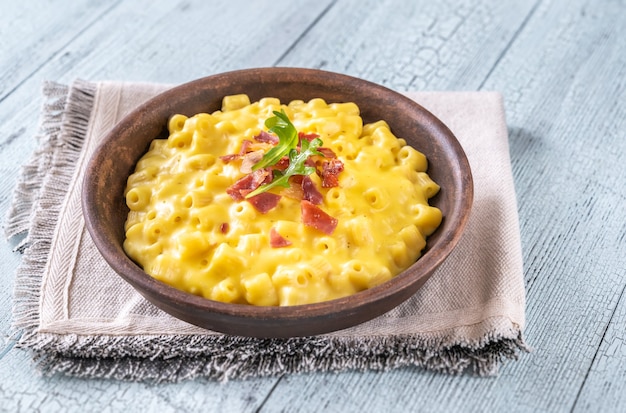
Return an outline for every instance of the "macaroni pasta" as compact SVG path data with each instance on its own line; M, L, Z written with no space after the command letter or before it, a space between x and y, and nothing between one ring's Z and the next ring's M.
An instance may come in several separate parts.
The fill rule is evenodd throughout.
M128 180L125 196L130 211L125 226L125 251L151 276L184 291L218 301L267 306L304 304L339 298L383 283L411 265L420 255L426 239L440 224L442 217L438 209L428 205L428 199L438 192L439 186L426 175L427 161L424 155L394 136L384 121L363 125L358 106L353 103L327 103L323 100L295 101L283 106L277 98L265 98L251 104L246 94L224 97L222 110L209 114L203 113L190 117L175 114L169 121L170 138L154 140ZM273 145L256 138L265 129L264 121L282 108L298 131L305 134L316 134L343 165L343 171L337 175L338 186L324 188L319 174L308 175L321 196L320 210L337 221L330 234L302 223L301 195L294 186L270 191L282 195L271 210L259 212L249 200L235 200L227 191L236 182L250 172L245 159L225 160L227 155L241 153L244 145L247 153L265 154ZM272 246L271 236L276 236L283 243Z

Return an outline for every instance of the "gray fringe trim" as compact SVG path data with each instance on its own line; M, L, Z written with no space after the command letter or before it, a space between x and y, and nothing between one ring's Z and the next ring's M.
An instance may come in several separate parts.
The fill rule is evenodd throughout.
M486 337L483 343L464 343L446 347L420 338L396 336L392 337L345 338L317 337L286 339L257 339L242 337L218 336L204 337L202 345L188 346L190 341L197 341L199 337L162 337L165 341L176 340L181 350L175 355L151 357L142 357L141 348L127 349L136 354L118 355L116 343L107 342L107 346L95 346L101 350L101 356L82 357L74 349L67 353L36 352L35 360L44 376L57 373L86 378L105 378L130 381L175 382L200 378L223 381L297 373L355 371L384 371L406 367L417 367L432 371L456 375L467 372L482 376L491 376L497 374L499 365L506 359L517 359L521 350L528 351L519 332L516 338ZM144 343L144 350L149 353L153 345L159 343L158 337L152 344ZM188 351L189 347L195 347L196 351ZM126 336L118 341L125 341Z
M4 226L5 236L9 239L21 235L27 234L33 219L34 207L37 203L41 192L43 181L52 162L53 154L52 148L60 132L61 122L65 107L68 90L67 86L54 83L44 83L43 92L46 99L42 108L43 117L40 122L39 131L36 137L37 147L29 162L21 168L19 180L13 196L13 200L8 211Z
M50 236L58 219L62 200L71 181L87 130L96 92L96 84L78 80L70 87L48 82L44 86L45 102L37 148L32 159L23 169L8 216L5 231L8 238L26 234L18 248L24 255L16 276L13 313L13 335L18 347L29 350L39 371L44 375L63 374L85 378L106 378L135 381L174 382L199 378L225 380L319 371L372 370L381 371L410 366L452 374L471 372L483 376L495 375L504 359L517 359L521 351L529 351L518 327L512 326L499 335L489 334L477 342L456 341L442 332L435 338L407 336L381 337L348 337L326 336L286 339L260 339L219 335L144 336L89 336L46 334L38 331L41 278L50 252ZM497 320L486 320L490 331L503 331Z
M45 99L39 133L37 139L38 146L30 160L22 169L21 173L8 214L5 229L6 236L10 239L20 235L26 235L16 249L23 253L22 261L17 270L14 291L12 332L14 337L19 337L18 346L32 340L37 341L36 335L39 319L39 303L42 278L51 248L51 237L59 217L61 205L74 173L76 163L80 154L88 126L96 90L95 84L79 80L75 82L72 88L52 82L46 82L42 88Z

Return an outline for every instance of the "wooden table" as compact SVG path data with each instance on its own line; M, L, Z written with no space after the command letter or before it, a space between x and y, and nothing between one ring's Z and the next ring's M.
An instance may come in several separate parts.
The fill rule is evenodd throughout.
M197 381L165 385L37 376L25 351L16 349L9 334L14 273L21 258L7 242L0 249L1 280L0 411L153 411L164 412L251 411L490 411L626 411L626 52L626 4L622 1L600 0L490 2L486 0L447 2L386 0L230 1L81 0L67 1L3 0L0 16L0 209L5 215L19 168L34 150L43 79L68 83L76 78L177 83L228 70L264 66L299 66L331 70L367 79L397 90L498 90L505 98L513 171L518 198L527 298L527 327L524 335L533 352L503 366L498 377L488 378L434 374L410 368L387 372L349 372L338 374L307 374L220 383Z

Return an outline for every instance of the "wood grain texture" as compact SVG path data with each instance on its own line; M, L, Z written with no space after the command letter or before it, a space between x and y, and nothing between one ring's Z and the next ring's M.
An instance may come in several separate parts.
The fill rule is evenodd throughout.
M594 357L592 366L588 374L584 384L577 398L573 411L577 412L594 411L622 411L626 403L626 353L626 301L623 294L615 311L611 316L611 320L603 336L602 343Z
M337 3L278 64L292 66L307 65L313 67L345 73L364 78L400 91L411 90L477 90L535 6L535 2L526 1L505 4L489 1L439 2L388 0L381 1L344 0Z
M626 410L626 347L623 342L626 325L626 165L626 3L614 0L565 2L542 0L502 4L485 0L455 2L354 1L260 2L130 1L75 2L61 10L56 3L27 0L4 8L0 21L0 57L4 63L0 70L0 210L4 216L17 165L23 163L32 151L38 113L40 81L47 79L68 82L76 78L178 83L216 72L247 67L276 65L317 67L361 77L400 90L498 90L504 93L510 136L510 150L518 198L528 300L526 339L535 350L504 366L497 377L485 379L467 376L453 377L408 368L387 372L350 372L335 374L306 374L221 384L201 381L167 385L36 377L26 353L12 348L8 338L13 277L19 258L7 243L0 251L0 274L4 288L0 295L0 326L3 332L4 351L0 351L0 410L17 411L211 411L432 411L596 412ZM19 50L11 33L18 33L25 50Z
M0 16L0 37L3 43L0 52L0 86L0 101L49 61L54 56L65 46L70 43L83 31L106 13L117 2L111 1L95 1L79 0L72 3L73 7L64 9L67 13L58 13L65 3L61 0L43 1L6 1L2 3L2 12Z
M275 383L275 379L257 379L240 382L220 383L201 380L177 384L157 385L149 383L135 383L102 379L86 380L64 377L41 378L35 375L30 367L30 357L24 352L13 350L0 361L0 411L7 412L107 412L136 411L165 413L186 412L254 412Z
M586 403L581 387L593 386L595 373L591 363L598 359L598 348L605 348L606 329L613 323L623 323L615 309L624 297L626 266L623 213L626 197L626 168L622 160L626 154L624 135L626 128L625 70L626 42L623 35L626 19L626 4L607 1L600 9L595 2L577 1L565 5L557 2L542 4L485 86L500 89L511 98L507 101L513 169L518 193L528 299L528 339L535 348L531 370L515 365L515 373L522 383L517 391L520 395L535 394L529 407L557 411L588 405L590 411L602 411ZM616 357L616 374L623 362Z

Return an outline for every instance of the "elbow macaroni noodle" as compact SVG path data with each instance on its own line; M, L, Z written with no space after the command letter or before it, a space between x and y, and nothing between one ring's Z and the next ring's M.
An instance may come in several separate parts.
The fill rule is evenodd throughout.
M130 210L125 226L126 236L124 247L128 255L153 277L184 291L218 301L266 306L307 304L343 297L385 282L415 262L426 243L425 238L437 228L442 218L440 210L428 205L428 199L438 192L439 186L426 175L427 161L424 155L394 136L385 121L363 125L358 106L353 103L327 103L323 100L295 101L283 106L277 98L265 98L251 104L246 94L224 97L222 110L209 114L203 113L190 117L175 114L169 121L169 139L155 139L128 179L125 197ZM320 208L339 221L333 233L328 235L301 224L299 200L282 196L277 206L263 215L246 201L234 201L225 190L244 175L236 162L223 163L220 156L239 152L244 140L253 140L264 128L264 121L282 107L299 132L319 134L324 146L331 149L344 164L338 187L320 188L320 178L315 174L310 175L324 197ZM271 227L292 244L286 247L271 248L269 241ZM255 143L256 149L270 147L265 143Z

